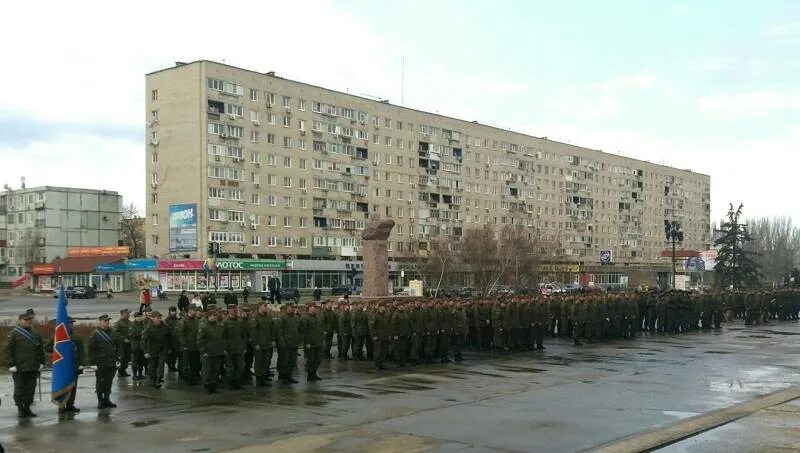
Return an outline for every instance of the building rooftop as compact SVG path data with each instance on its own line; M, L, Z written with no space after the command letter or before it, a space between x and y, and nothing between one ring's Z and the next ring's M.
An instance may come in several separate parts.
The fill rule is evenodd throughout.
M505 128L499 127L473 120L471 121L404 106L393 104L386 100L378 100L332 89L308 83L277 76L273 70L263 73L256 71L210 60L203 59L190 62L176 62L174 66L161 69L145 74L148 76L194 64L209 63L255 74L267 77L271 77L314 88L327 91L334 94L356 98L361 101L383 106L389 105L411 111L435 116L452 121L460 122L466 125L478 125L490 128L502 132L518 135L537 141L555 143L562 146L579 150L599 153L627 160L644 163L667 169L681 171L706 176L710 175L687 169L683 169L623 155L610 153L600 150L549 139L545 136L539 137Z

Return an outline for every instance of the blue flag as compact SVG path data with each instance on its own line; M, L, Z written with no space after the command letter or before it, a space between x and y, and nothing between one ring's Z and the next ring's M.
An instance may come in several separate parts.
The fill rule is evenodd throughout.
M62 285L59 290L56 312L56 322L53 345L52 360L52 402L61 408L65 406L70 397L76 390L77 375L74 345L71 338L72 334L70 321L67 312L65 292Z

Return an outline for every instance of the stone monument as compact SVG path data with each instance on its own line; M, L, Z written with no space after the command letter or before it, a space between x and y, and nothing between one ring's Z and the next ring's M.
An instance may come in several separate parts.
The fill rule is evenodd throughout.
M395 223L392 219L381 220L379 215L371 215L361 235L362 240L363 274L363 285L362 296L367 297L373 297L388 296L389 277L388 264L388 238Z

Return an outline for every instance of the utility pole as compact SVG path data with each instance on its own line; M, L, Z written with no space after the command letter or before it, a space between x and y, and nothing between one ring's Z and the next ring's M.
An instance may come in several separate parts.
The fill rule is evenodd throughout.
M672 274L671 283L672 289L675 289L676 277L676 242L682 242L684 238L683 232L681 231L679 222L675 221L664 220L665 234L667 240L671 241L672 249Z

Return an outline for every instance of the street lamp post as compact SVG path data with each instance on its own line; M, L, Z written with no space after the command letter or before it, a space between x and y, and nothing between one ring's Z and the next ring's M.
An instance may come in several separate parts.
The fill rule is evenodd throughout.
M684 238L684 234L680 229L680 223L676 221L664 220L665 234L667 240L671 241L672 249L672 275L671 281L672 289L675 289L676 265L676 242L682 242Z

